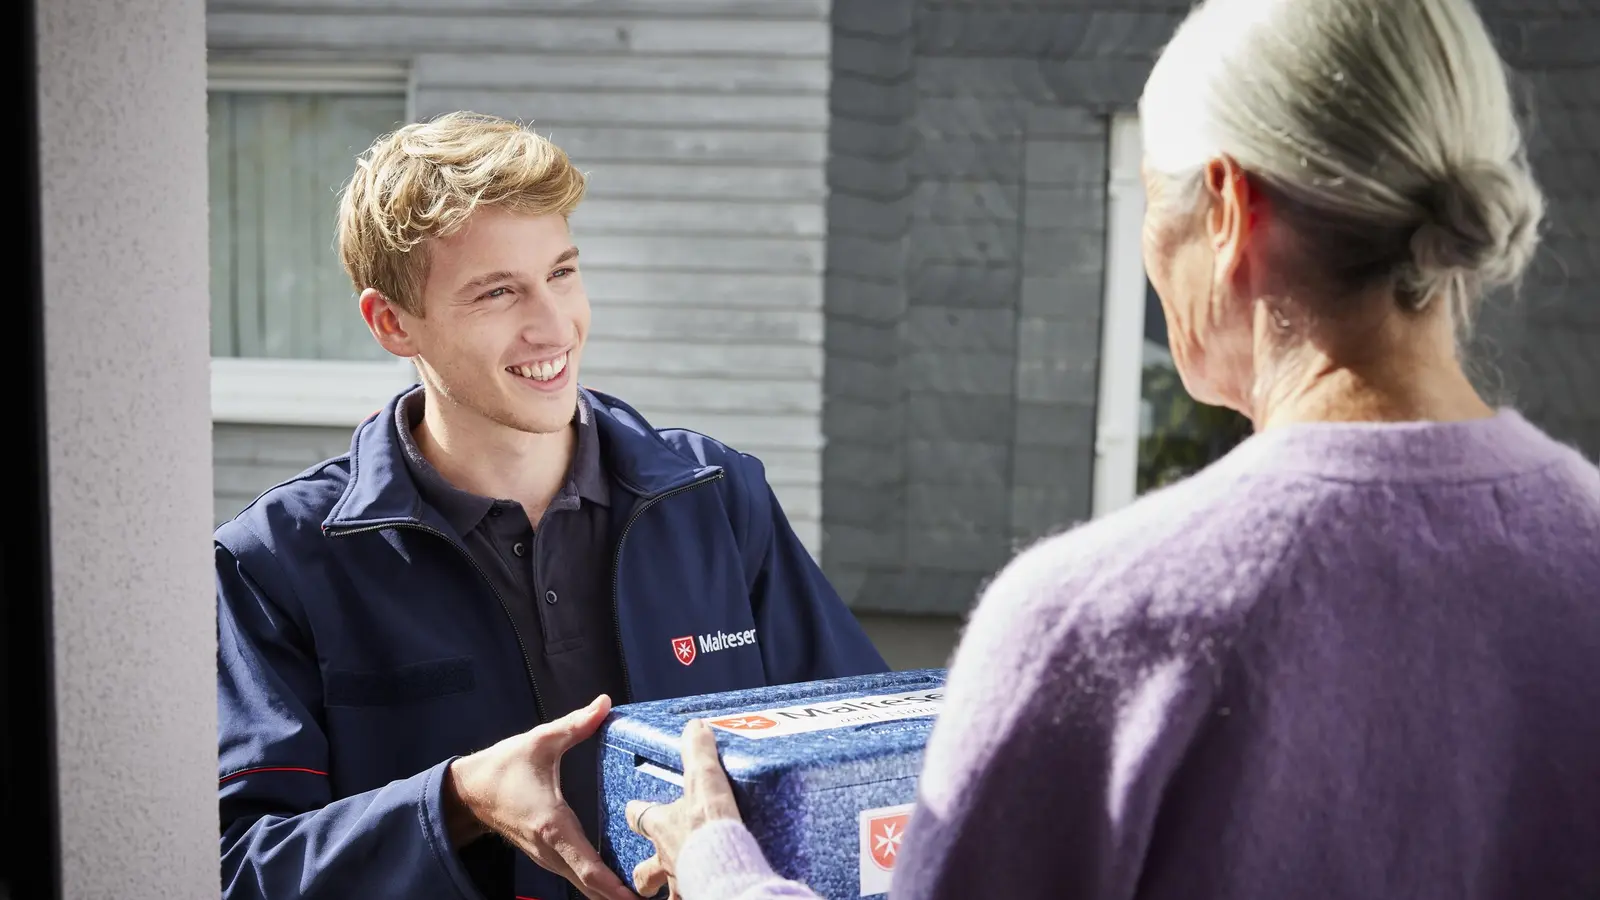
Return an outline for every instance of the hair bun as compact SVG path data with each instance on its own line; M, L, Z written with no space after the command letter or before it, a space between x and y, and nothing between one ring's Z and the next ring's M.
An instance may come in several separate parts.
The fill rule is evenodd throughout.
M1538 246L1537 231L1545 210L1542 195L1524 164L1517 160L1507 164L1478 163L1454 168L1447 176L1436 181L1420 199L1423 217L1410 242L1411 260L1417 279L1412 287L1419 299L1428 296L1438 284L1461 275L1483 286L1493 287L1514 282L1528 265Z

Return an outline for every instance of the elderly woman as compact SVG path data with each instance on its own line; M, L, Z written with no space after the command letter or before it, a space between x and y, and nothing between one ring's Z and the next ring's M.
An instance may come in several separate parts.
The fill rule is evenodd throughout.
M934 732L894 884L894 898L1556 898L1600 896L1600 471L1511 411L1490 408L1464 376L1457 346L1481 291L1515 281L1534 254L1544 204L1525 158L1503 66L1470 0L1208 0L1187 19L1155 67L1141 101L1149 201L1143 254L1168 322L1173 355L1191 395L1247 414L1257 433L1211 468L1107 518L1037 544L1014 561L987 590L953 663L946 709ZM684 900L810 897L805 887L777 879L742 826L705 729L686 734L690 778L685 798L669 806L635 806L632 821L659 851L636 875L647 894L670 880Z

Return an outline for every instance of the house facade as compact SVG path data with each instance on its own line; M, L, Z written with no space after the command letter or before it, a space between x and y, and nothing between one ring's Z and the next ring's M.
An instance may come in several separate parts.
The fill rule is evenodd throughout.
M982 583L1024 543L1116 508L1225 451L1240 434L1236 417L1191 405L1176 386L1140 261L1137 97L1153 59L1189 5L1185 0L526 0L340 0L313 8L293 0L211 0L215 514L225 519L270 484L346 447L350 428L410 375L375 351L330 260L332 188L382 124L464 108L530 119L591 174L591 196L575 218L596 315L585 380L630 399L658 424L701 429L766 459L780 500L833 581L897 665L939 664ZM1533 163L1552 201L1545 247L1520 295L1486 308L1473 353L1484 386L1556 435L1600 459L1600 8L1568 0L1484 0L1482 6L1527 98Z
M1171 473L1154 470L1176 461L1181 471L1227 448L1237 423L1175 399L1164 333L1139 262L1140 184L1136 101L1153 60L1190 5L1186 0L1031 2L915 0L840 0L833 7L832 90L823 488L826 571L858 608L956 616L1019 545L1117 507ZM1484 311L1473 356L1483 384L1553 433L1600 459L1600 57L1600 7L1552 0L1487 0L1482 7L1529 103L1531 157L1551 202L1546 244L1519 298L1500 298Z
M209 5L216 517L229 518L261 490L323 458L346 451L352 427L412 378L408 365L387 357L366 332L332 249L335 193L359 150L397 124L463 108L524 119L563 147L589 175L589 195L574 218L595 315L583 373L586 383L624 397L657 422L702 430L763 458L776 492L808 547L819 553L825 174L830 35L826 0L739 2L361 2L350 0L316 5L280 0L214 0Z

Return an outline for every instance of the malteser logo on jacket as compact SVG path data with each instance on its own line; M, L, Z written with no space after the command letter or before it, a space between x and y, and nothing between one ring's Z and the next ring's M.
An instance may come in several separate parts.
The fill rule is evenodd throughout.
M672 639L673 652L681 664L688 666L693 663L697 655L694 639L691 635Z
M692 665L699 655L756 644L756 629L748 629L743 631L729 633L718 631L698 636L698 649L695 636L680 637L672 639L672 645L675 656L680 663L686 666Z

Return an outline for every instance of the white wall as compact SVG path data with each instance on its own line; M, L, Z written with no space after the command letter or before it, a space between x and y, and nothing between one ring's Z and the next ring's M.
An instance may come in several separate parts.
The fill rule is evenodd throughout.
M214 593L210 562L211 463L209 433L203 3L198 0L42 0L37 3L42 228L55 678L63 896L167 899L218 895Z
M697 429L760 457L797 531L814 553L820 550L820 477L823 313L822 291L830 36L828 0L524 0L394 0L335 0L318 7L296 0L210 0L209 42L215 59L400 60L411 68L411 111L420 118L463 108L524 119L567 151L590 178L589 196L573 220L595 312L583 381L633 403L657 425Z

